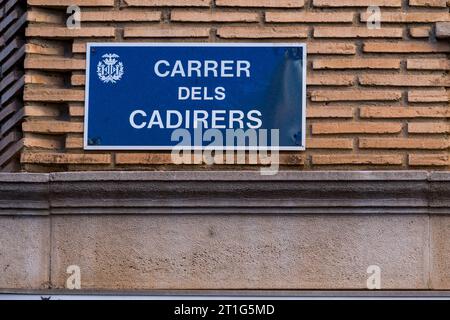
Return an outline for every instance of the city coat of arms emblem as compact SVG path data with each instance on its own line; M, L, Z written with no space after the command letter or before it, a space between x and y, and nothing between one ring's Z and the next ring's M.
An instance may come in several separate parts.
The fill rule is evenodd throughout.
M124 68L123 63L118 60L119 56L116 54L109 53L102 56L103 60L97 64L97 74L100 80L104 83L115 83L121 79L124 73Z

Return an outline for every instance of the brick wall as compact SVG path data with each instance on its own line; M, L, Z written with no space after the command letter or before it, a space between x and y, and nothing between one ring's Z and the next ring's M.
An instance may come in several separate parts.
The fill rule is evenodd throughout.
M86 170L180 168L171 165L170 154L159 152L85 152L82 147L84 99L85 41L150 41L243 42L255 41L269 42L288 41L308 43L307 151L300 153L285 153L279 161L290 168L319 170L340 169L449 169L450 126L449 85L449 40L435 38L435 22L450 21L449 8L450 2L445 0L192 0L28 0L28 26L26 32L29 48L25 58L26 80L24 95L26 120L23 124L24 146L21 156L22 169L29 171ZM71 30L65 27L67 5L81 6L81 29ZM380 6L382 17L381 29L367 29L367 8L370 4Z

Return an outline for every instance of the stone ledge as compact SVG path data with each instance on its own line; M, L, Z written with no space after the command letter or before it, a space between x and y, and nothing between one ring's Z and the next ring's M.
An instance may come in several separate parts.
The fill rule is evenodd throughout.
M0 174L0 215L119 214L322 214L404 213L404 214L450 214L450 172L402 171L283 171L273 176L261 176L258 171L169 171L167 172L77 172L42 174Z
M122 297L133 300L145 299L149 297L154 298L172 300L178 298L189 298L210 300L218 297L222 299L227 298L245 298L250 300L253 298L297 298L320 299L331 297L369 299L378 297L381 298L414 298L425 299L450 298L450 291L444 290L435 290L431 291L417 290L202 290L126 290L121 290L120 292L112 290L70 290L64 289L42 290L36 290L0 289L0 299L17 297L40 300L44 297L58 298L97 297L104 300L115 299Z
M49 174L5 173L0 173L0 215L47 215L50 213L49 192Z

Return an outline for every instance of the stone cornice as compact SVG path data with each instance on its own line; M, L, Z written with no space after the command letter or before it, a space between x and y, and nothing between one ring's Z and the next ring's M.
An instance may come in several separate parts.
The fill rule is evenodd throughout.
M450 214L450 172L404 171L283 171L273 176L261 176L258 171L171 171L169 172L78 172L39 174L18 173L14 174L0 174L0 215L48 215L93 214L372 214Z

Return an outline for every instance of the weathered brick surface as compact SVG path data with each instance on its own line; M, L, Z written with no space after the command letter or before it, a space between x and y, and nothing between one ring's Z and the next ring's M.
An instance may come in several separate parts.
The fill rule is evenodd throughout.
M323 102L350 101L396 101L400 100L401 96L401 91L385 90L376 91L372 90L345 90L339 91L330 89L332 90L319 90L311 92L311 100L314 102L318 101Z
M450 86L450 78L446 74L426 75L402 75L386 74L382 75L378 74L370 74L368 75L361 75L359 78L359 82L361 85L378 86L399 86L430 87L446 87Z
M28 4L32 6L56 7L60 6L61 7L67 7L75 4L80 7L110 7L114 6L114 0L74 0L60 0L27 0Z
M439 7L444 8L447 6L448 0L409 0L409 4L410 6L429 7Z
M429 138L361 138L359 142L359 147L365 149L444 149L448 148L449 144L447 139Z
M430 123L426 122L428 123L409 123L408 126L408 132L411 133L420 133L429 134L444 133L442 134L450 133L450 123L446 122L434 123Z
M374 134L400 133L402 126L400 123L378 122L374 123L370 122L336 122L331 123L314 123L312 126L312 134L341 134L356 133L367 134L367 133Z
M431 22L448 21L450 20L449 14L445 12L391 12L387 13L381 13L381 23L401 23L405 22L412 23L416 22L423 23ZM361 21L366 22L371 15L367 13L361 13Z
M407 59L407 69L414 70L450 70L450 61L446 59Z
M86 154L58 153L38 152L24 152L21 156L21 163L46 164L109 164L111 161L111 156L108 154L96 154L92 153Z
M206 11L195 11L173 10L171 13L171 20L181 22L259 22L259 14L255 12L241 12L237 11L229 12L214 11L216 12Z
M437 166L441 166L445 167L450 165L450 158L448 154L447 153L443 154L439 154L410 154L408 158L408 161L409 165L416 166L429 166L433 167Z
M96 11L92 11L82 10L81 13L81 21L99 21L110 22L112 21L117 22L122 21L120 22L135 21L150 22L161 21L161 11L146 11L128 10L114 11L108 10Z
M331 22L352 22L354 17L354 13L350 12L334 13L336 12L295 12L291 11L285 12L270 12L266 12L265 18L266 22L282 23L293 22L297 22L301 23L310 22L324 23Z
M377 58L355 59L350 59L318 59L313 61L313 69L400 69L401 59L381 59Z
M83 124L75 122L59 121L53 120L51 121L29 121L23 123L22 127L24 132L28 132L49 133L49 134L53 133L60 134L58 133L79 132L83 132Z
M432 28L430 27L410 27L409 29L409 33L411 37L416 38L425 38L429 37L432 33Z
M322 106L320 107L308 108L307 111L307 118L353 118L354 110L354 108L348 107L330 107Z
M300 8L304 6L306 0L216 0L215 2L217 6L246 7L266 7L287 8Z
M363 154L355 155L344 155L341 154L337 155L312 155L312 163L316 165L334 165L338 164L343 165L372 165L376 166L385 165L401 165L403 161L403 157L399 155L378 154L374 155L367 155Z
M317 38L402 38L403 32L403 28L396 28L388 27L377 29L370 29L366 27L315 27L314 30L314 37Z
M421 90L412 90L408 92L408 102L417 102L417 103L421 102L425 103L430 102L440 102L448 104L450 100L450 95L449 97L450 92L447 90L441 89L443 90L427 90L429 91Z
M168 7L172 6L189 7L209 7L210 0L127 0L126 2L127 6L134 7Z
M450 118L450 108L446 107L427 107L423 106L419 107L399 107L386 106L382 107L360 107L360 117L363 118L423 118Z
M308 30L307 27L287 26L265 27L248 27L229 26L225 27L222 27L217 30L217 35L221 38L233 39L246 38L262 39L285 38L306 38L308 34Z
M427 41L405 41L403 42L368 42L364 43L363 47L363 51L367 53L401 53L405 54L420 53L446 53L450 52L450 44L446 43L434 43Z
M313 0L313 5L316 7L366 7L370 6L391 7L400 7L402 0L342 0L338 1L334 0Z
M86 64L85 60L77 59L59 58L61 57L46 58L38 57L40 58L30 57L25 60L25 69L52 70L59 70L63 71L76 70L84 70Z
M148 153L142 152L83 152L83 130L86 42L104 41L275 42L304 42L308 45L307 102L307 151L300 153L282 153L280 164L311 170L348 169L355 168L412 169L416 168L449 169L449 69L450 42L435 38L435 23L450 21L448 1L444 0L222 0L130 0L117 2L112 0L81 0L74 2L81 7L82 29L69 30L65 27L66 9L74 1L58 0L29 0L24 86L25 120L22 125L24 133L24 148L21 160L25 168L82 170L99 169L152 169L172 164L167 152ZM370 19L367 6L379 6L381 10L381 29L370 29L365 25Z
M181 26L173 27L161 27L126 27L124 30L124 38L167 38L165 37L174 38L205 38L209 36L209 29L202 27L179 27Z

